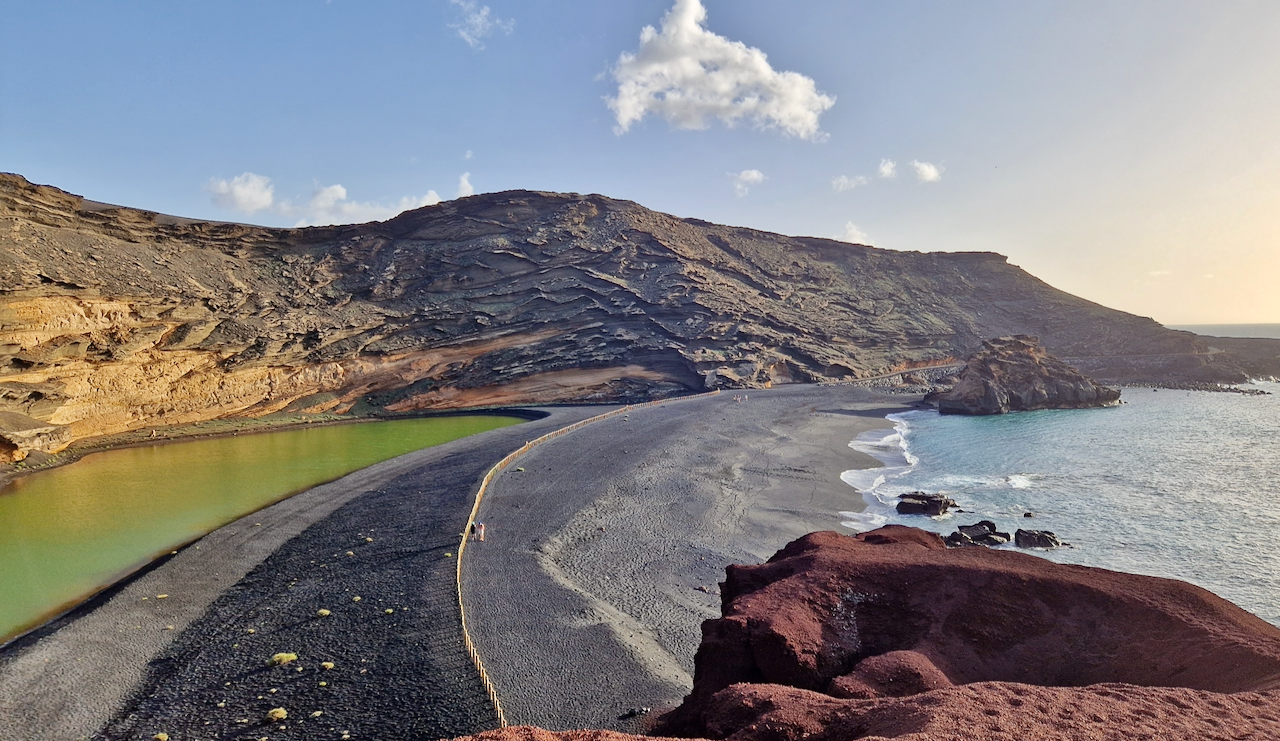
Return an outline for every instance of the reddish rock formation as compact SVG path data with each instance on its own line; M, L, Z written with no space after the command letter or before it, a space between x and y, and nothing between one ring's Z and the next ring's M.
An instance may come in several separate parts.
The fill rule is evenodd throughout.
M1089 408L1113 405L1119 401L1120 391L1096 383L1071 366L1052 356L1040 346L1037 337L1017 335L985 341L980 351L970 357L952 389L928 394L924 401L936 404L941 413L983 415L1044 409Z
M791 543L762 566L731 566L722 591L724 617L704 623L693 692L654 729L658 734L748 741L884 737L922 739L1280 738L1280 630L1209 592L1181 582L1053 563L1030 555L984 549L946 549L938 535L891 525L857 537L818 532Z

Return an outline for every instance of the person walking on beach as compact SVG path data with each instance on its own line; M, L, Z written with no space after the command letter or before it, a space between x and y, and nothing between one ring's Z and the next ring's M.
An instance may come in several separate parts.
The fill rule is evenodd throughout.
M478 530L478 540L482 542L485 540L485 523L481 522L477 524Z
M473 541L477 540L477 535L478 531L476 522L472 521L469 526L469 539Z

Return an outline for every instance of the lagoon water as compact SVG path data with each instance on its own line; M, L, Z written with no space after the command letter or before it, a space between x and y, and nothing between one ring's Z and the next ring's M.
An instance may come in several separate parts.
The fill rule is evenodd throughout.
M886 468L846 472L841 478L863 493L866 511L841 513L847 527L862 531L888 522L918 526L944 534L986 518L1012 534L1017 528L1051 530L1074 547L1036 553L1052 560L1184 580L1201 586L1280 626L1280 383L1258 383L1271 396L1124 388L1121 406L1107 409L1030 412L991 417L942 416L926 410L891 416L896 429L865 435L851 445L884 461ZM899 494L917 490L946 493L968 512L933 518L897 515L893 508Z
M479 415L400 420L320 427L115 450L93 454L67 466L19 478L0 491L0 641L100 589L160 554L290 495L398 455L522 421L512 417Z

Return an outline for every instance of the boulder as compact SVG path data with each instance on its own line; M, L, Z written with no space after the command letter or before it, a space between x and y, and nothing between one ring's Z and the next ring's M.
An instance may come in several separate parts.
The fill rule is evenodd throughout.
M979 352L971 356L953 388L928 394L924 400L935 405L942 414L988 415L1031 410L1103 407L1118 404L1120 397L1119 390L1097 384L1074 368L1049 354L1040 346L1038 338L1025 335L1015 335L986 341Z
M896 511L900 514L916 514L932 516L941 515L956 505L955 501L942 495L917 491L901 495L896 506Z
M1018 548L1055 548L1065 545L1052 531L1029 530L1019 529L1015 532L1014 541Z
M983 520L973 525L961 526L953 533L944 539L944 543L950 547L977 546L975 545L993 546L1006 544L1014 539L1007 533L999 532L995 523L988 520Z

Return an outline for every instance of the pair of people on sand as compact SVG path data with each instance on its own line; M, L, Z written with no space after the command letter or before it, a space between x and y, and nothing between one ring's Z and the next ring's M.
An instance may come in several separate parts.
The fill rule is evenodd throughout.
M483 522L472 522L470 526L470 534L471 540L485 541L485 526Z

